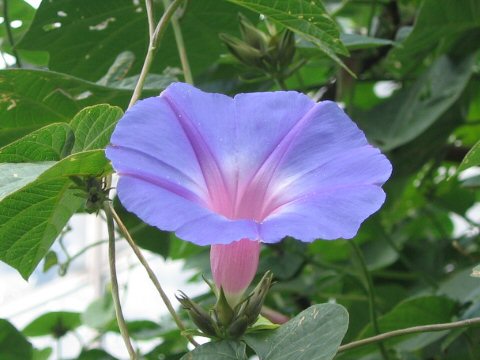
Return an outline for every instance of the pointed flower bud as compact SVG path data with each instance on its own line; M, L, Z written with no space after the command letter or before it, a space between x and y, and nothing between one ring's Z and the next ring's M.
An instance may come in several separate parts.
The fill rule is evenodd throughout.
M238 304L243 294L253 279L258 266L260 249L260 242L247 239L243 239L226 245L212 245L210 255L211 267L213 278L218 289L222 288L229 305L233 308Z
M207 311L202 307L198 304L193 301L184 293L180 291L180 295L176 295L177 300L179 301L184 309L187 310L190 317L195 324L204 333L211 336L216 336L217 334L216 327L213 321Z

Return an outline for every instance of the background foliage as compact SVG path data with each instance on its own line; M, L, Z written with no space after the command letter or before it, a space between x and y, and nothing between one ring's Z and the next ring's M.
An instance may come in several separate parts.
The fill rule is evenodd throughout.
M208 344L186 355L186 340L170 327L150 321L132 321L128 323L133 339L157 339L158 346L143 358L154 359L243 359L255 351L263 360L284 359L421 359L472 360L480 358L480 329L474 327L397 337L383 342L383 354L377 343L336 354L338 345L396 329L480 317L480 280L470 276L473 267L480 262L478 215L480 176L474 170L480 163L480 0L189 0L182 7L179 20L195 84L204 90L230 94L248 91L277 90L282 87L308 93L317 100L333 99L339 102L366 133L370 141L381 148L393 163L395 173L386 185L387 201L381 211L367 220L353 241L362 250L360 258L351 243L343 240L305 244L290 239L263 248L258 276L271 269L277 282L266 300L268 306L295 319L274 332L247 336L244 342L224 342ZM74 213L86 210L74 179L112 174L111 168L103 153L115 124L126 108L141 68L149 42L145 3L131 0L43 0L37 10L22 0L4 0L0 6L0 52L15 59L0 75L0 258L27 279L43 258L45 269L58 265L50 247ZM35 320L23 330L17 330L6 320L0 320L0 359L48 359L52 349L34 350L28 338L48 334L55 340L83 324L104 333L118 332L109 298L93 303L85 313L50 312ZM185 260L186 264L209 276L208 249L181 242L174 235L149 227L124 210L117 200L114 204L139 245L165 258ZM271 42L274 66L254 65L258 53L249 48L240 56L230 53L225 34L239 38L239 13L260 30L275 38L283 28L294 33L295 53L280 50L277 40ZM171 26L162 41L146 83L143 97L156 95L172 81L183 80L182 68ZM114 359L103 350L85 347L77 359ZM157 19L163 11L162 2L154 2ZM198 299L207 304L214 300L207 293ZM339 303L348 311L349 320L342 307L322 303ZM314 321L317 310L325 319ZM378 326L372 326L372 315L377 318Z

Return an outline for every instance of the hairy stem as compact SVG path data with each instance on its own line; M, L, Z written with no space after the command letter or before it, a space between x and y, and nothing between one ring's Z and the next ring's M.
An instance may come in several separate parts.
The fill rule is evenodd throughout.
M16 49L15 50L15 45L11 28L8 9L8 0L3 0L3 14L6 32L9 43L12 48L12 53L14 56L16 60L16 64L18 68L22 68L22 64L18 53Z
M157 25L150 38L149 44L147 52L141 72L128 107L129 109L140 98L145 81L150 68L159 43L162 38L169 23L176 10L183 0L173 0L164 13Z
M380 333L375 306L375 295L373 283L372 279L367 267L365 260L361 251L358 245L353 241L349 241L354 252L358 260L362 270L365 279L366 285L366 289L369 301L369 309L370 317L373 329L376 335ZM388 353L383 343L379 340L378 345L383 358L387 360L389 359Z
M134 360L137 358L135 351L131 343L124 317L122 311L119 295L118 283L117 278L116 271L115 248L115 235L114 222L112 214L112 208L109 202L104 202L104 209L107 221L109 242L109 262L111 281L112 295L115 308L116 316L121 335L126 346L131 359Z
M424 332L431 332L447 330L458 328L471 326L476 325L480 325L480 317L473 318L449 323L444 323L429 325L418 326L396 330L388 332L371 337L356 341L343 345L339 347L338 352L342 352L348 350L358 347L367 345L373 343L383 341L390 338L410 334Z
M110 203L109 206L109 210L112 214L120 230L131 247L140 262L144 267L166 306L177 326L182 332L186 330L185 326L179 317L163 289L158 279L151 268L129 233L128 230ZM194 340L192 336L186 335L188 339L194 346L198 346L198 343Z
M171 22L174 33L175 38L180 59L184 76L186 82L193 85L194 83L192 74L188 59L185 45L180 25L178 18L175 15L171 18ZM169 6L171 0L163 0L164 5L165 9Z

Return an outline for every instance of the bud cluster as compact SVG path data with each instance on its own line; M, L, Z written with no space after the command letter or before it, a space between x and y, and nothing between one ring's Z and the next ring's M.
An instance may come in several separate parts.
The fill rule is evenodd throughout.
M240 27L241 39L224 33L219 35L222 41L223 41L231 53L241 62L247 66L263 72L269 75L273 78L280 78L284 79L290 75L289 67L293 60L295 53L295 40L293 32L287 29L277 33L276 27L271 24L267 23L267 33L258 29L245 17L240 14Z
M237 339L243 335L247 330L251 326L256 322L261 310L266 296L272 284L273 276L271 272L267 272L252 292L248 295L233 308L229 305L222 288L215 291L217 299L215 306L209 311L206 310L182 292L177 297L178 301L182 304L183 308L187 310L191 319L202 333L209 337L223 339Z

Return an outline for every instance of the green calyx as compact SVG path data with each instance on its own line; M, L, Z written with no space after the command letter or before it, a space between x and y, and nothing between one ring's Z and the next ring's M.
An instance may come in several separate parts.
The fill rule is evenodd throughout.
M105 178L95 177L91 176L85 177L73 176L69 178L76 184L73 188L81 190L77 195L77 196L85 198L85 211L88 213L98 213L103 207L104 202L109 200L108 194L110 189L107 185Z
M242 300L234 309L229 305L222 289L215 291L217 301L214 307L208 311L192 300L182 292L176 297L186 311L187 310L190 317L202 334L208 337L220 339L238 339L256 322L258 318L267 294L272 284L273 275L269 270L252 292L242 299Z

